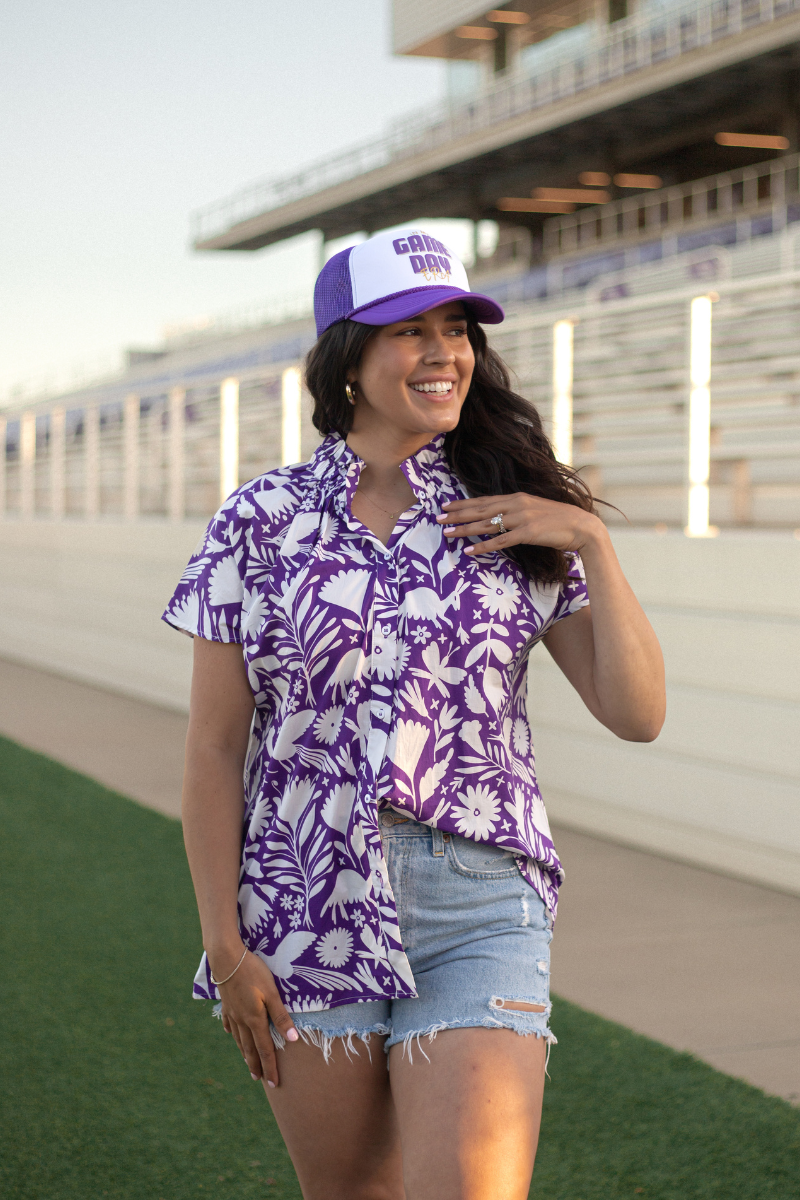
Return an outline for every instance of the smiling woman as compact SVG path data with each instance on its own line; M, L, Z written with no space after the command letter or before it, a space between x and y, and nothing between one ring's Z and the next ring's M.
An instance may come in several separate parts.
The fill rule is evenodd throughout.
M254 1079L262 1079L307 1199L522 1200L528 1193L538 1135L549 1029L549 948L562 873L540 795L526 709L526 666L531 648L541 639L595 716L622 738L651 740L664 720L663 670L657 642L621 571L582 480L556 461L534 407L511 391L506 367L490 349L480 324L504 317L493 300L470 291L464 269L442 243L415 230L376 237L331 259L316 282L315 305L319 338L306 363L316 426L326 437L311 461L264 474L235 491L216 514L164 617L197 640L182 818L206 950L195 980L195 996L220 1000L223 1026L233 1035Z

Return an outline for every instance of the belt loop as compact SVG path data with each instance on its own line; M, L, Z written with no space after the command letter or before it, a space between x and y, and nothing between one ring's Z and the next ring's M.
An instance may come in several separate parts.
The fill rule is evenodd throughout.
M444 856L445 851L443 838L441 830L435 827L431 829L432 839L432 850L433 856L438 857Z

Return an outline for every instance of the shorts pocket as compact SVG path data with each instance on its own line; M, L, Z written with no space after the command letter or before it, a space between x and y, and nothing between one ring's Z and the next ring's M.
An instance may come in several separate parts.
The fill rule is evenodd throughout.
M516 858L511 852L502 847L486 843L476 842L458 835L451 835L448 850L448 861L451 869L464 876L475 878L492 879L509 879L519 874Z

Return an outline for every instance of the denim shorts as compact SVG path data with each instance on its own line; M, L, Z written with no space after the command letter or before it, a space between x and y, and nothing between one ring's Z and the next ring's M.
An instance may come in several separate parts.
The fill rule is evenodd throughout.
M354 1038L367 1042L371 1034L386 1035L385 1050L401 1042L410 1056L413 1040L432 1039L442 1030L467 1027L502 1028L556 1042L549 1028L549 952L553 919L538 895L522 876L512 855L504 849L433 829L395 811L384 810L379 819L389 877L395 897L402 940L416 983L418 997L349 1004L325 1010L291 1014L302 1039L320 1046L329 1058L334 1038L345 1038L345 1049L354 1049ZM542 1012L505 1007L508 1002L521 1002L544 1007ZM284 1040L273 1030L276 1043L281 1048Z

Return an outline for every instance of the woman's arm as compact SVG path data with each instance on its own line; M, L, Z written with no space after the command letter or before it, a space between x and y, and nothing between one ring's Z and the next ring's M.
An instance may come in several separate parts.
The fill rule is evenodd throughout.
M204 945L215 979L225 979L236 967L245 949L238 930L237 907L244 806L243 771L254 704L246 674L241 645L195 638L191 700L182 803L184 839L198 905ZM271 972L263 961L249 952L229 982L220 987L224 1028L233 1035L254 1078L262 1077L275 1087L278 1082L274 1045L268 1028L269 1018L283 1036L295 1041L298 1036L278 994Z
M595 717L623 740L650 741L659 735L666 709L663 657L656 636L620 567L606 527L598 517L575 506L519 493L512 495L477 498L445 504L446 515L438 521L463 522L445 529L448 538L493 534L490 518L501 512L508 532L468 548L466 554L479 554L523 544L550 546L582 555L591 605L558 622L543 638L545 646Z

